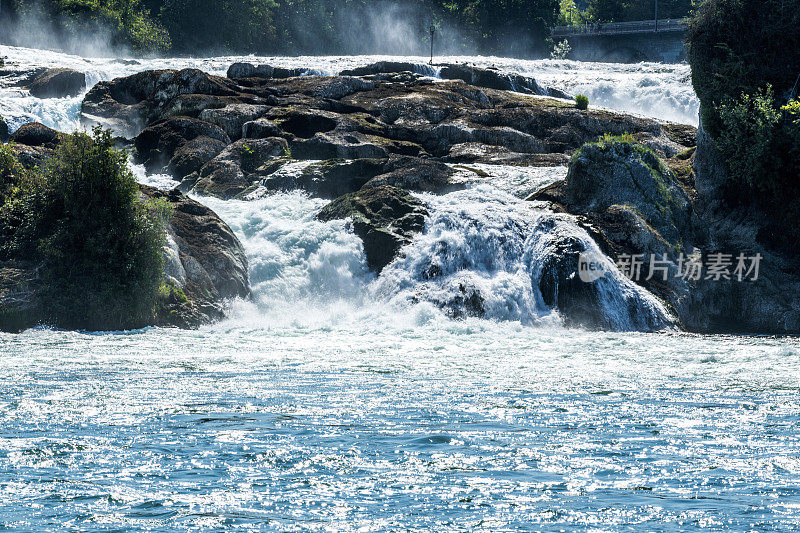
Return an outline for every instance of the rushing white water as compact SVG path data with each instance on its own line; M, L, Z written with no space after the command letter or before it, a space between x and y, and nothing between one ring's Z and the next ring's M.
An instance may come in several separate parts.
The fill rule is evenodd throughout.
M470 165L487 174L462 173L468 189L441 196L422 194L430 213L425 229L379 277L368 272L362 244L345 221L319 222L315 217L325 202L299 192L262 195L250 202L196 198L219 213L242 241L251 265L253 300L234 302L229 319L191 332L155 328L114 334L75 333L39 329L0 338L0 528L14 530L135 531L139 530L484 531L609 531L800 530L800 439L796 430L800 417L800 342L796 339L746 338L676 334L600 333L564 328L558 315L541 301L537 268L559 238L571 238L590 250L595 245L570 217L550 213L520 198L564 176L566 169ZM569 62L468 58L476 63L501 65L570 92L582 91L603 105L693 124L697 107L682 66L580 64ZM0 46L14 68L67 65L85 71L95 81L150 68L196 67L221 74L235 58L140 60L136 65ZM0 86L0 111L14 126L35 118L66 131L77 127L80 98L36 100L22 90ZM635 316L664 314L660 303L618 275L603 280L603 312L619 329L636 329ZM326 74L379 59L364 58L263 58L278 66L310 66ZM439 306L467 296L472 288L480 291L484 316L453 319ZM142 166L132 167L141 182L165 189L175 185L168 175L147 175ZM284 170L299 173L302 163Z
M669 65L650 63L631 65L544 60L531 61L492 57L452 56L436 58L440 62L464 62L483 67L492 66L509 73L519 73L533 78L546 86L554 87L572 94L583 93L589 97L592 104L666 120L697 125L699 104L691 86L688 64ZM428 59L420 57L371 56L341 56L270 57L240 56L205 58L156 58L146 59L84 58L52 51L36 50L0 45L0 57L7 57L7 70L27 70L39 67L68 67L86 73L89 88L97 82L151 69L197 68L216 75L224 75L232 62L245 61L295 68L306 67L319 74L334 75L344 70L383 60L398 60L427 65ZM79 127L78 113L82 97L41 100L32 97L24 90L9 87L0 82L0 115L4 116L13 130L26 121L37 120L62 131L72 131Z

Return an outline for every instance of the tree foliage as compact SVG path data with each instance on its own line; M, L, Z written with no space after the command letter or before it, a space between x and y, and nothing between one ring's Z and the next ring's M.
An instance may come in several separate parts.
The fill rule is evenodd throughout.
M545 45L549 29L558 22L559 0L213 0L58 0L42 3L37 0L5 0L3 12L8 19L34 14L40 19L49 19L59 31L78 37L100 28L111 29L118 44L130 46L134 52L173 52L191 54L246 53L271 54L338 54L373 53L383 38L391 34L420 53L428 47L428 26L436 24L439 48L455 51L527 56L543 56L549 51Z
M91 135L80 133L67 135L43 168L31 170L18 177L15 189L0 208L1 258L38 264L43 287L40 298L49 321L54 325L71 329L113 329L151 324L163 277L164 222L170 214L166 203L143 200L135 179L129 170L125 153L115 149L109 132L97 129Z
M701 103L702 124L726 160L731 179L728 198L733 201L760 204L765 214L777 222L781 230L774 233L797 240L800 236L798 221L800 205L796 200L800 193L800 106L796 99L797 82L800 77L800 12L796 3L779 0L706 0L691 22L688 40L693 85Z

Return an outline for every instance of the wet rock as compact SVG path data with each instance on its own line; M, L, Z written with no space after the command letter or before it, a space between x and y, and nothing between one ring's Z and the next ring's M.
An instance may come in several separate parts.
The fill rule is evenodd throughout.
M226 300L248 297L250 291L247 259L241 244L232 231L213 211L176 190L164 191L142 186L142 193L151 198L163 198L173 207L173 213L168 230L169 239L165 251L165 275L172 290L172 298L159 313L159 326L195 327L224 316Z
M227 147L224 141L206 136L200 136L184 143L176 149L173 156L169 162L167 169L177 180L181 180L187 176L200 170L202 166L218 155Z
M249 121L243 124L242 129L242 134L243 138L264 138L281 136L284 132L275 122L265 118L260 118L260 119Z
M456 144L451 147L447 156L441 159L450 163L479 163L505 165L534 166L565 166L569 163L570 157L563 153L551 153L535 154L514 152L504 147L492 146L487 144L474 142Z
M270 108L266 106L247 104L231 104L219 109L206 109L200 112L199 118L203 120L219 126L223 129L232 140L237 140L243 137L243 126L247 123L255 120L266 114Z
M348 132L332 131L324 133L318 133L308 139L296 139L290 143L292 156L299 159L357 159L384 158L388 157L388 151L368 136L357 132Z
M412 72L433 74L433 69L426 65L407 62L389 61L380 61L372 64L342 71L340 74L344 76L365 76L379 74L393 74L407 72Z
M414 235L424 229L425 219L428 215L427 210L422 202L405 191L395 187L386 185L358 191L338 198L325 207L317 217L323 221L348 218L352 220L354 232L362 239L369 268L378 273L396 257L402 247L410 243Z
M194 171L199 170L200 166L215 156L232 141L222 128L214 124L189 117L171 117L171 118L155 122L143 130L135 139L136 159L145 165L149 172L160 172L167 166L177 180ZM197 142L188 144L198 138L204 138ZM174 159L179 152L178 159Z
M589 282L583 280L578 276L581 255L596 256L596 250L588 247L585 241L575 235L559 232L557 218L544 218L532 232L535 237L549 242L539 245L546 247L547 253L543 255L535 276L544 304L558 311L566 325L601 330L658 331L677 324L662 308L644 306L641 298L629 291L618 292L608 287L609 280L604 278Z
M496 70L464 65L451 64L443 67L439 74L442 79L453 80L461 80L471 85L499 90L505 90L540 95L547 95L547 90L543 88L533 79L514 74L504 74Z
M288 145L285 139L279 138L269 138L267 139L242 139L228 146L218 155L202 167L193 188L194 192L226 199L232 198L251 187L260 178L256 173L259 168L270 160L286 156L288 152Z
M12 145L12 150L20 163L23 167L30 170L40 166L43 166L53 153L53 148L49 148L44 146L32 146L16 143Z
M61 133L40 123L32 122L23 125L10 136L10 141L18 144L22 144L33 147L55 148L61 140Z
M384 172L367 183L364 188L377 187L388 185L408 190L428 192L443 193L454 190L454 186L450 183L450 179L455 173L454 169L441 162L413 157L393 155L388 161L384 168Z
M70 69L62 68L48 68L37 75L27 83L27 87L30 91L32 95L38 98L58 98L78 95L86 88L86 79L85 74Z
M292 190L301 189L308 192L313 196L328 199L333 199L343 195L355 192L360 189L375 176L384 171L387 160L379 159L360 159L352 160L333 159L311 164L298 176L285 175L279 172L271 173L261 182L268 190Z
M275 68L267 64L254 65L250 63L238 62L230 66L227 72L227 77L232 79L251 78L255 77L264 78L272 78Z

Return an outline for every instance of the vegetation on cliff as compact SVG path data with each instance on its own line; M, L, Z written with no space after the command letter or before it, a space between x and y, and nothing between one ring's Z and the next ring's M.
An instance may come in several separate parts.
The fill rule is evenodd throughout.
M797 223L800 207L795 200L800 193L800 105L797 99L800 82L800 11L794 3L777 0L708 0L698 11L691 23L688 38L693 85L701 102L701 116L704 128L715 142L726 161L731 179L728 195L731 202L750 203L754 200L794 238L800 236Z
M128 169L126 154L114 148L110 132L97 129L92 134L80 133L64 136L52 156L43 167L25 171L16 161L8 145L0 149L0 172L5 184L0 210L0 260L35 265L41 288L38 295L41 311L49 324L67 328L116 329L142 326L151 323L163 277L162 249L169 209L164 201L143 200L134 177Z

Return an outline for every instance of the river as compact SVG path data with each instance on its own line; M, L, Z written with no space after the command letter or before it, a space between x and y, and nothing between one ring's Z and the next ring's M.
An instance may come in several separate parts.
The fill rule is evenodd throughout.
M564 177L565 169L484 168L491 178L453 194L423 197L432 213L424 233L378 277L368 272L361 243L344 222L319 223L314 217L325 202L297 193L276 194L248 202L197 198L220 214L241 239L251 264L252 300L233 302L227 320L195 331L160 329L110 333L68 332L39 329L0 337L0 526L10 530L128 531L197 530L677 531L710 530L792 531L800 529L800 396L800 339L679 334L567 330L530 289L536 258L547 250L534 228L551 213L513 215L527 193ZM449 58L524 73L551 87L588 94L593 104L693 125L698 117L687 65L619 65L492 58ZM90 83L146 69L191 66L220 74L237 58L139 60L133 63L0 46L0 55L19 66L69 66L87 72ZM18 89L0 86L0 112L14 128L33 118L65 131L77 129L80 98L37 100ZM634 306L658 316L658 303L624 279L614 279L608 283L608 320L622 330L638 329L624 309ZM438 308L464 285L479 287L486 296L486 318L451 319ZM263 58L275 65L310 67L327 74L375 61L375 57ZM441 282L426 281L419 270L435 261L447 274ZM141 182L170 187L167 178L135 168ZM576 225L558 217L550 223L583 239Z

